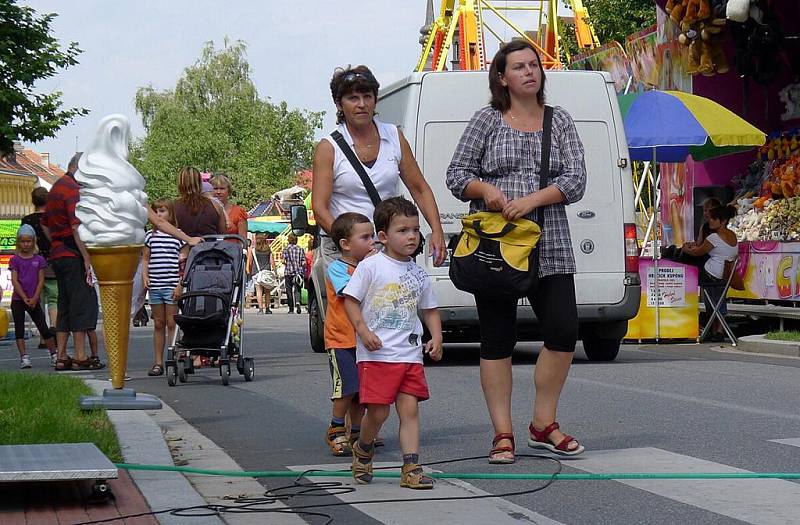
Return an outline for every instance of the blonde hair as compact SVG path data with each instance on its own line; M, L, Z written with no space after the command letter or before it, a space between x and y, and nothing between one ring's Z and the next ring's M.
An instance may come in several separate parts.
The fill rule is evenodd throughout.
M211 177L208 181L214 186L222 186L226 187L230 192L231 188L232 190L230 178L226 175L222 173L218 173Z
M168 211L169 217L168 215L167 221L173 226L177 227L176 218L175 220L174 204L171 199L164 198L160 198L151 203L150 207L154 213L160 208L164 208Z
M37 241L35 233L33 236L22 234L22 235L18 234L16 235L15 250L15 254L22 255L19 245L19 241L20 237L32 238L33 243L32 253L34 255L39 253Z
M198 213L209 199L202 194L202 178L200 172L196 168L187 166L181 169L178 175L178 183L179 201L187 205L192 213Z

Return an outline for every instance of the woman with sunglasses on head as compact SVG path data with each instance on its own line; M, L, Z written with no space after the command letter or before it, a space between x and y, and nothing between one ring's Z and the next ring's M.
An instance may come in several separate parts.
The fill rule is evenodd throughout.
M403 182L431 228L430 253L434 254L434 265L441 266L446 255L444 237L433 192L425 180L406 139L396 125L382 122L375 117L379 84L367 66L360 66L336 70L330 84L331 94L337 109L337 129L366 172L381 200L399 195L398 182ZM316 221L321 228L319 253L326 263L340 256L329 236L333 221L343 212L358 212L372 219L375 206L358 173L334 138L328 135L317 145L313 161L312 204Z
M576 269L565 206L582 199L586 185L586 171L583 147L572 118L564 108L544 104L545 75L538 52L526 40L514 40L502 47L493 59L489 73L490 105L477 111L464 131L447 172L447 185L455 197L470 202L470 212L487 211L500 212L507 221L523 218L536 221L536 208L541 208L543 217L542 234L539 244L538 290L528 298L540 325L544 343L538 356L534 373L535 395L527 438L528 446L567 456L579 455L585 449L576 439L563 433L556 422L557 405L570 368L577 340L578 319L573 275ZM498 294L475 294L480 330L480 379L495 434L489 454L489 463L500 464L515 462L511 410L512 378L512 354L516 344L517 297ZM551 142L547 183L540 187L544 130L550 115Z

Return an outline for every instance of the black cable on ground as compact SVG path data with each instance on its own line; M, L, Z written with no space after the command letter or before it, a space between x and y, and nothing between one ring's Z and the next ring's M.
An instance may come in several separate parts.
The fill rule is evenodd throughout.
M81 522L72 525L92 525L145 516L153 516L164 514L186 517L196 517L219 516L223 514L273 513L325 518L325 525L333 524L333 516L312 509L384 503L408 503L438 501L456 501L501 498L531 494L543 490L553 484L564 467L558 459L546 456L527 454L516 454L515 458L529 458L548 461L556 464L556 469L544 484L530 489L503 493L465 496L369 500L292 506L285 508L263 508L263 506L279 503L288 504L293 498L308 497L336 496L355 492L357 488L345 486L342 482L333 481L325 482L304 482L303 479L306 474L320 470L312 469L299 473L292 484L266 490L263 497L234 499L231 505L212 504L173 508L114 517L106 519ZM486 455L450 459L427 463L423 466L441 465L476 460L486 460ZM399 469L400 465L375 467L374 470ZM348 468L340 472L349 472Z

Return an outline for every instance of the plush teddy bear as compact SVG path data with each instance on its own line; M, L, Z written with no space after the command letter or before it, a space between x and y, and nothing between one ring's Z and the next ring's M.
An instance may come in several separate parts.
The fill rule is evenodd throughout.
M678 39L681 44L689 46L687 73L694 75L698 73L709 76L718 73L725 73L730 69L721 44L719 36L723 30L726 20L724 16L727 0L670 0L665 7L668 11L671 19L679 25L681 32Z

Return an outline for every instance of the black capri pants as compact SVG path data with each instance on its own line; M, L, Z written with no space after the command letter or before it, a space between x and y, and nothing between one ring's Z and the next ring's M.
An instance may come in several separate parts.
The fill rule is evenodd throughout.
M557 274L540 278L537 293L528 297L541 328L545 347L550 350L561 352L574 352L578 333L578 324L574 282L573 274ZM511 357L517 342L516 320L518 300L511 297L483 295L476 295L475 299L478 313L480 329L480 358L490 360L497 360Z
M25 313L27 312L34 323L42 338L46 340L52 337L53 335L47 325L44 313L40 302L33 307L29 307L22 300L11 300L11 308L16 340L20 340L24 339L25 331Z

